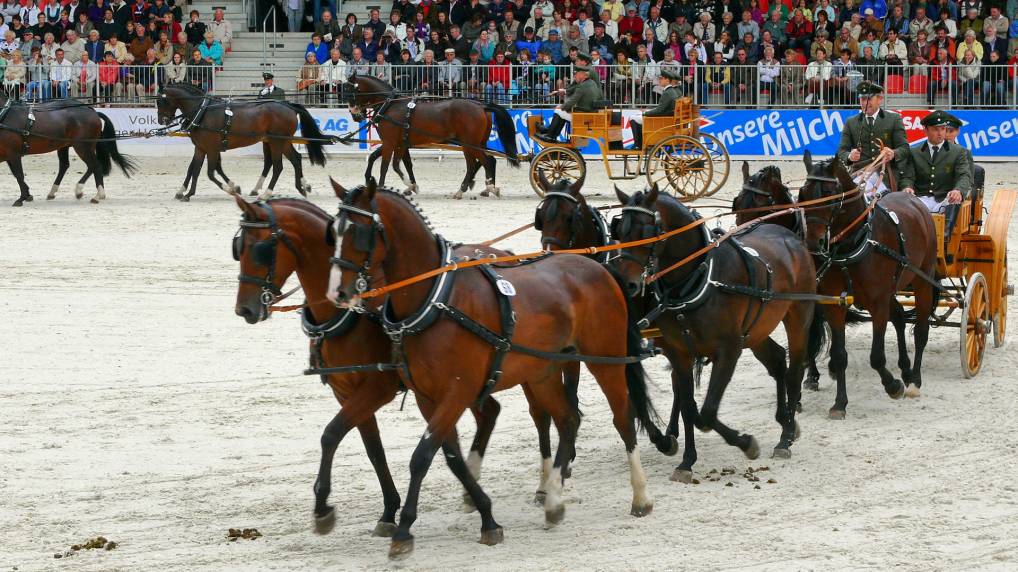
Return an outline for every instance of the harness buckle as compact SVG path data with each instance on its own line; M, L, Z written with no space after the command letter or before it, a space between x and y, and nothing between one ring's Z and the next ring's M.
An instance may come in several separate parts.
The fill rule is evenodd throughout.
M267 288L264 288L260 297L262 304L267 307L271 305L275 299L275 295L272 291Z

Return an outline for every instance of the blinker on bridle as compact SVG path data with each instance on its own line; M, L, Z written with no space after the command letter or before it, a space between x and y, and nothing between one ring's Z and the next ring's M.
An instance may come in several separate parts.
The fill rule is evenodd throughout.
M269 203L258 203L267 212L268 221L256 220L249 220L246 216L239 221L239 229L234 238L232 246L234 259L240 262L244 249L244 237L246 229L255 229L270 230L271 234L268 239L256 242L251 249L251 258L254 263L267 268L265 278L241 273L237 276L240 283L250 283L261 287L262 291L260 299L261 303L265 309L269 308L272 304L286 297L281 290L274 282L276 271L276 250L280 241L296 255L298 251L278 226L274 211ZM297 290L293 289L290 294Z
M375 237L376 231L385 241L384 226L378 214L355 206L344 201L339 204L336 220L336 228L337 240L341 238L351 226L354 230L354 245L357 250L366 254L364 261L359 265L350 262L343 258L336 256L331 257L330 261L333 265L356 273L357 277L354 286L359 295L368 290L371 281L370 270L371 262L376 244ZM356 223L350 220L349 214L357 214L371 219L370 225ZM350 197L354 196L351 191Z

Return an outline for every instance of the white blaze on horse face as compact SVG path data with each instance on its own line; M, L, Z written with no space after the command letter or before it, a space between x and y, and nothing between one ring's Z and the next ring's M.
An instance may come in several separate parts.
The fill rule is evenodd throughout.
M342 270L336 264L331 264L328 289L326 295L327 299L334 304L337 302L338 295L338 291L342 284ZM335 248L334 257L338 259L342 257L343 235L342 230L339 228L341 217L338 217L334 223L335 243Z

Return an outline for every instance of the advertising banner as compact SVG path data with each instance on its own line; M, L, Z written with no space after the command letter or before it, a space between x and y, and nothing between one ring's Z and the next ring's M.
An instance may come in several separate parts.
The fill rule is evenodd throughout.
M855 110L783 109L762 109L758 110L703 110L700 125L701 130L715 135L726 145L731 155L738 158L775 157L798 158L807 147L815 155L831 155L836 151L845 121L859 112ZM1018 115L1015 111L959 110L952 112L965 122L959 141L981 159L995 159L1006 160L1018 157ZM113 121L119 136L138 135L159 128L154 108L112 108L99 110ZM310 109L319 127L325 135L338 136L359 128L358 139L374 139L378 136L363 123L357 124L346 109ZM131 152L142 154L190 153L190 141L185 137L154 137L125 140L122 144ZM509 109L516 131L517 148L522 155L538 150L526 132L527 119L535 113L547 121L552 112L548 109ZM903 117L908 139L911 144L920 142L926 137L919 121L930 112L926 110L899 110ZM362 154L371 147L366 143L360 142L347 145L331 145L326 148L328 153L341 154L345 153ZM624 144L632 144L629 121L638 111L624 109L622 113ZM262 154L259 145L229 152L235 154ZM488 143L490 149L502 151L499 141L493 128ZM597 156L601 153L593 141L582 150L584 154Z

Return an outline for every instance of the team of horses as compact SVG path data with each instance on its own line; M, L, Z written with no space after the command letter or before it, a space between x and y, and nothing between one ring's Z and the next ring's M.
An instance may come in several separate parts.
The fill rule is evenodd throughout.
M250 202L236 195L242 216L233 251L241 269L236 312L251 324L269 318L288 277L295 272L308 300L302 309L302 327L311 340L312 369L334 392L341 410L322 433L322 459L314 490L315 529L322 534L333 529L337 512L328 502L335 449L349 431L358 429L383 489L383 510L374 534L391 538L390 558L406 558L412 551L422 483L438 450L464 489L464 504L480 513L482 544L499 544L504 536L479 480L483 457L500 409L492 394L521 385L537 430L542 472L535 501L544 507L546 525L556 526L564 520L563 485L569 475L580 417L577 398L580 364L584 363L606 398L626 453L632 490L631 515L642 518L654 509L636 440L639 427L661 453L676 455L680 435L684 440L683 456L670 479L690 483L697 458L694 429L714 431L752 460L761 454L758 439L721 422L720 404L744 348L748 348L775 381L777 437L772 456L787 459L800 433L796 419L803 387L817 389L822 338L830 330L830 373L838 388L830 418L844 419L847 407L845 330L850 314L847 304L827 303L851 292L855 306L869 312L874 334L870 360L890 398L919 395L921 363L936 291L910 268L933 275L935 251L931 219L912 197L890 194L869 208L847 168L836 158L818 163L804 156L807 180L794 198L774 166L751 175L744 164L742 189L731 205L738 225L724 235L712 230L695 210L653 187L629 195L616 188L619 212L611 221L587 203L579 184L541 180L546 192L534 215L543 254L521 258L483 244L452 245L438 234L413 198L369 179L350 190L332 182L339 205L334 217L300 198ZM409 489L404 499L395 491L373 413L403 390L412 391L427 425L411 457ZM670 363L674 401L666 423L651 404L641 360L653 355L640 333L650 327L660 332L652 344ZM905 287L916 292L915 358L910 361L905 342L905 315L894 294ZM883 337L889 320L897 330L901 381L887 371ZM455 424L469 408L479 427L468 455L461 451ZM703 405L696 404L694 388L704 365L711 364ZM875 246L896 250L902 239L910 245L907 267ZM553 422L560 438L553 455L549 429ZM785 331L785 347L772 337L780 323ZM865 249L857 221L866 217Z

